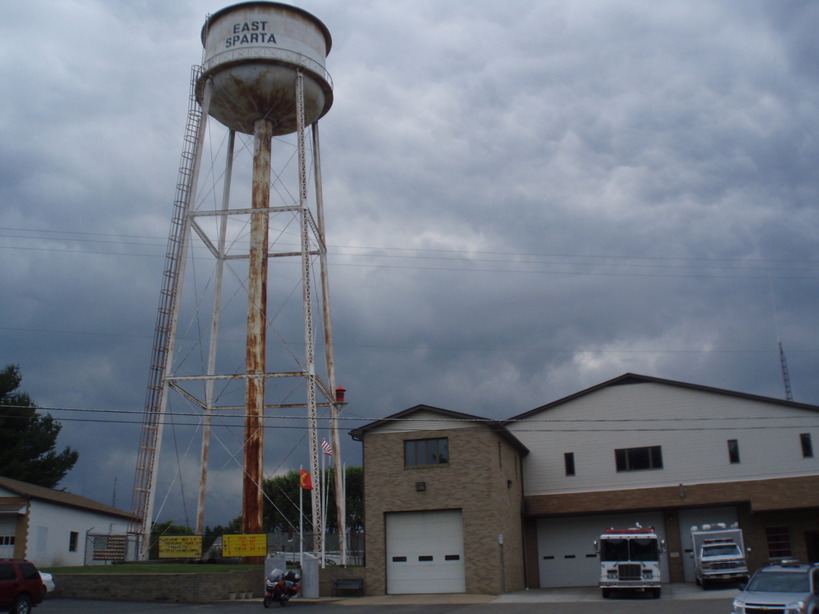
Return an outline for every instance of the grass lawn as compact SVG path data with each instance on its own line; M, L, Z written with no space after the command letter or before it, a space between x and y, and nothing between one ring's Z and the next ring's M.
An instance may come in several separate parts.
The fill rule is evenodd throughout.
M130 574L134 575L147 574L189 574L220 573L258 569L261 577L264 575L264 565L230 564L201 564L179 563L150 563L144 563L78 566L66 567L48 567L41 570L55 575L62 574L108 574L117 575Z

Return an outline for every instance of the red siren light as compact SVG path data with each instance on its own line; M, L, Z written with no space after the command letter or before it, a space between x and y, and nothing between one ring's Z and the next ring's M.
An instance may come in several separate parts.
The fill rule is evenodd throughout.
M346 389L340 386L339 385L336 389L336 403L340 404L344 404L345 402L345 397Z

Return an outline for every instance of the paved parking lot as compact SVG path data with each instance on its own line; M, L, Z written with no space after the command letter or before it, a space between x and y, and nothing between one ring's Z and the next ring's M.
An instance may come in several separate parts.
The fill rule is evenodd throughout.
M705 591L691 584L664 585L662 598L658 599L639 593L619 595L604 601L598 587L561 589L532 589L496 596L461 594L429 595L392 595L367 597L296 599L290 604L298 612L321 614L341 610L341 614L479 614L529 614L537 604L547 604L544 610L555 614L653 614L660 612L666 614L724 614L730 611L731 599L738 593L737 589L710 590ZM261 599L245 599L206 604L155 602L123 602L63 599L46 599L39 609L44 614L154 614L161 612L168 614L201 614L229 611L262 612Z
M611 599L603 599L600 589L596 587L562 588L552 589L532 589L496 596L461 594L431 595L392 595L351 598L343 603L354 603L358 605L396 605L473 604L558 603L615 602L625 601L634 602L645 601L654 602L668 600L724 600L729 602L739 592L737 588L729 588L713 590L705 590L693 584L664 584L661 600L652 599L649 594L633 593L615 594Z

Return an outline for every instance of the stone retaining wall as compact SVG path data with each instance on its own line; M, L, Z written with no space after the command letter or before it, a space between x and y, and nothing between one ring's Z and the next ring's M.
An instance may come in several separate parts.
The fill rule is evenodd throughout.
M200 603L234 599L262 598L264 591L264 570L229 571L221 573L183 574L56 574L54 578L56 587L53 597L77 599L96 599L126 601L152 601ZM361 567L328 567L320 570L319 583L320 597L332 596L333 583L338 578L365 578L365 569Z
M54 579L56 587L54 597L82 599L103 599L127 601L209 602L241 598L263 597L264 581L264 570L245 570L220 573L192 574L56 574Z

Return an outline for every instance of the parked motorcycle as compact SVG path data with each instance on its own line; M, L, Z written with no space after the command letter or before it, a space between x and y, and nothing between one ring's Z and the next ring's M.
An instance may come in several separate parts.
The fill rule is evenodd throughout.
M292 570L284 572L275 568L268 576L265 581L265 594L263 602L264 607L268 608L272 603L277 601L282 606L286 606L289 600L299 594L300 590L300 575Z

